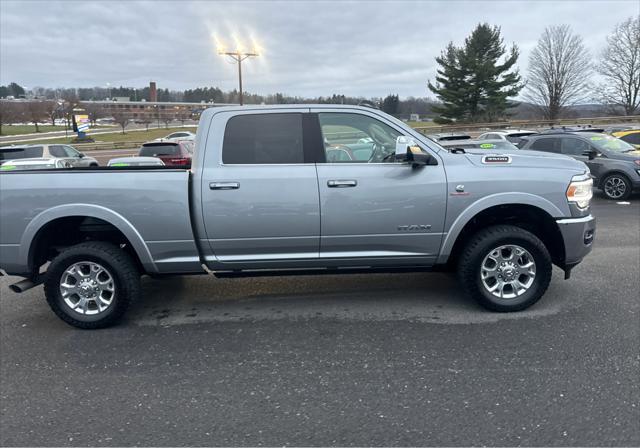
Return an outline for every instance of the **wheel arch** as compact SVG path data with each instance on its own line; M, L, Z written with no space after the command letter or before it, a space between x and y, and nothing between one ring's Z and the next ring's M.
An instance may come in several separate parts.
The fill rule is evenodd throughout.
M67 204L48 209L42 212L29 222L21 238L19 255L21 264L29 267L29 271L36 274L42 260L42 252L54 247L51 235L60 231L67 232L71 231L78 232L73 235L63 234L63 242L69 241L80 242L76 239L93 233L82 233L80 226L89 223L93 228L110 241L125 244L140 268L146 272L158 272L148 247L141 236L132 224L121 215L107 208L101 206L85 204Z
M532 195L526 195L537 199L533 200L524 196L507 201L500 201L498 197L488 201L479 201L473 204L457 217L445 237L437 263L453 265L470 238L481 229L498 224L512 224L529 231L541 239L551 254L554 264L561 265L565 257L564 240L554 217L565 216L563 212L550 202L543 198Z
M615 168L608 171L607 171L598 178L598 183L597 188L602 189L604 180L608 177L612 175L617 174L622 176L628 180L631 184L631 180L629 174L622 170L618 168Z

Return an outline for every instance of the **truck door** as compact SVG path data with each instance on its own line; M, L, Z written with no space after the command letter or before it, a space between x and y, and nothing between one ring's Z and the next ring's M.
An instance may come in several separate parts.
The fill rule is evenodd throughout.
M314 163L306 161L303 133L303 117L309 117L308 109L280 109L278 113L249 111L238 113L222 112L216 115L209 132L202 176L202 211L207 238L215 258L209 267L217 262L238 269L277 267L278 261L318 260L320 227L318 182Z
M320 259L339 259L345 265L362 265L364 261L368 266L405 264L426 265L432 264L438 254L442 238L446 206L446 180L443 165L413 167L406 162L395 160L395 146L397 137L403 135L403 131L380 115L361 111L351 114L337 108L333 111L316 109L324 145L325 161L317 164L319 184L321 217Z

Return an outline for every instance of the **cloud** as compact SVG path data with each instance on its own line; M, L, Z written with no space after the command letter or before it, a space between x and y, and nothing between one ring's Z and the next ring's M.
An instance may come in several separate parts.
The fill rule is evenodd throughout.
M595 58L604 45L606 36L615 24L638 12L638 2L633 1L571 2L504 1L392 2L371 1L341 2L188 2L180 1L150 2L0 1L0 84L15 81L31 87L128 85L140 87L155 79L162 88L179 89L213 84L227 90L237 87L237 66L216 53L215 37L234 48L234 39L259 44L261 56L243 63L245 90L258 93L282 92L294 95L313 96L340 93L348 95L380 96L395 92L403 96L425 96L427 80L434 77L436 66L434 59L450 40L460 45L477 23L485 21L500 26L506 44L516 43L521 50L520 71L525 72L528 55L546 26L567 23L582 37Z

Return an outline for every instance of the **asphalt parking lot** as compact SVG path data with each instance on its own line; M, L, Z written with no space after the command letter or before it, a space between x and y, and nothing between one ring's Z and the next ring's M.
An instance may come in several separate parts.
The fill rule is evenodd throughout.
M145 299L134 305L123 325L103 331L82 331L66 326L47 309L41 286L18 296L7 289L10 279L0 279L0 445L525 445L638 446L640 437L640 197L625 205L596 198L592 210L599 220L595 250L566 282L557 268L547 295L528 311L512 314L488 313L462 296L453 277L445 274L380 274L368 276L268 278L219 280L202 276L143 281Z

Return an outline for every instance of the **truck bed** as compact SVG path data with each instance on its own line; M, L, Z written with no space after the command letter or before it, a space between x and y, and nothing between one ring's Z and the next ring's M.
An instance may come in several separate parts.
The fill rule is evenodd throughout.
M26 262L28 254L22 253L36 233L41 224L59 216L86 216L112 222L126 236L138 253L143 252L142 263L148 272L202 271L191 225L189 199L189 171L177 169L138 167L133 169L111 168L8 172L0 175L0 265L7 269L14 269L7 260Z

